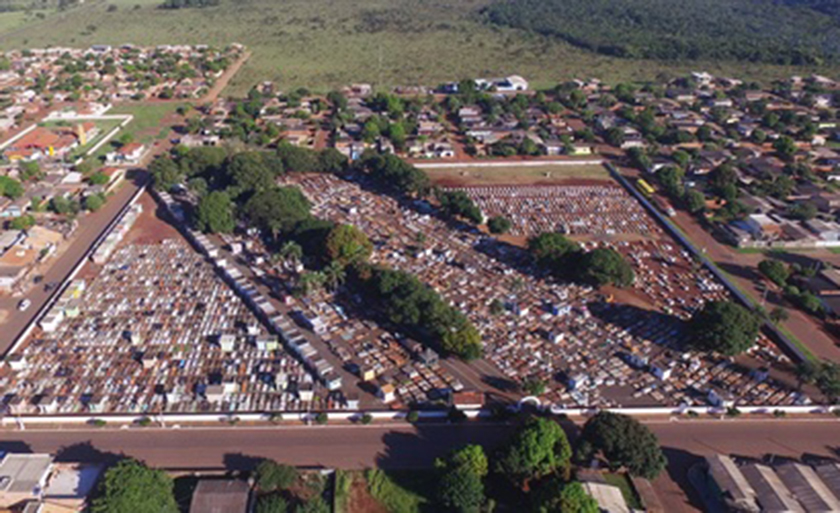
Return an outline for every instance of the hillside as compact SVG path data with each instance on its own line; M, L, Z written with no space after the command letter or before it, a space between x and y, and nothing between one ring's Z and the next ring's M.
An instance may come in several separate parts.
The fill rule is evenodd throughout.
M761 62L776 64L812 64L837 60L840 55L840 20L836 16L839 2L823 0L690 0L501 0L484 10L489 23L523 29L564 40L576 46L603 54L627 58L641 58L674 61L704 59Z
M431 84L471 76L493 76L517 73L529 78L536 86L549 86L570 78L595 76L610 81L651 79L662 73L673 75L694 69L761 79L811 71L761 63L724 64L705 62L674 63L620 58L587 50L554 36L488 23L482 13L491 0L221 0L218 6L201 8L159 9L162 0L87 0L83 5L66 10L47 12L45 19L14 13L0 13L0 50L51 45L82 46L99 43L120 44L208 43L221 46L234 41L248 45L254 54L231 84L231 92L241 94L260 80L277 80L284 89L303 86L322 91L351 82L368 82L395 85ZM831 74L832 69L819 70Z

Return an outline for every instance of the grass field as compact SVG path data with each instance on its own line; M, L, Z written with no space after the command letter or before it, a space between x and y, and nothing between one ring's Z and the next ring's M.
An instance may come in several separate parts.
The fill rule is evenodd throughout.
M469 76L494 76L517 73L529 78L536 87L547 87L572 77L598 77L608 81L653 79L662 73L673 75L699 68L715 73L760 79L806 73L810 70L747 64L694 63L686 65L617 59L581 50L561 41L511 29L490 26L481 22L476 13L490 0L361 0L347 3L337 0L223 0L219 7L173 11L158 9L159 0L90 0L82 6L4 30L0 24L0 49L62 45L81 47L96 43L119 44L207 43L221 46L231 42L247 44L254 54L229 85L229 93L242 94L259 81L269 79L277 81L283 89L304 86L319 92L357 81L385 85L432 85ZM116 5L117 11L107 12L108 5Z
M130 114L134 116L132 122L127 125L123 131L132 135L137 142L147 144L156 139L160 139L165 137L169 130L160 129L160 125L163 119L176 111L178 104L173 102L162 102L154 104L132 104L118 105L107 114Z
M598 165L570 165L520 166L512 165L508 167L466 167L440 168L424 168L423 170L435 183L450 186L531 184L536 183L544 184L555 183L563 183L572 180L610 180L609 174L605 167Z

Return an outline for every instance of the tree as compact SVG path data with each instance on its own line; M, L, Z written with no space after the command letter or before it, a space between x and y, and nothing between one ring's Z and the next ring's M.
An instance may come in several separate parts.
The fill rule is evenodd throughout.
M302 504L297 508L296 513L330 513L331 510L329 506L321 496L314 496Z
M569 443L563 430L558 424L548 418L531 418L512 438L501 450L495 463L495 470L519 485L524 485L528 480L542 477L560 468L568 468L572 452Z
M280 257L287 261L290 261L294 264L299 263L303 256L303 248L297 242L293 241L288 241L283 244L280 250Z
M498 234L502 234L506 233L510 230L511 226L510 220L503 216L494 216L489 219L488 223L488 227L491 233Z
M271 492L283 490L289 488L298 478L298 470L292 466L280 464L272 460L267 459L260 462L255 471L255 475L256 483L259 489L264 492Z
M243 152L235 155L231 158L226 167L227 174L233 185L241 192L260 192L271 188L274 183L275 175L265 164L264 160L259 152Z
M346 276L346 271L344 266L337 261L331 261L324 269L325 283L330 290L335 290L344 283Z
M582 255L579 273L582 280L595 286L614 285L620 287L627 287L633 284L635 277L633 269L620 253L610 248L598 248Z
M91 513L177 513L178 509L173 492L174 485L172 479L163 471L150 468L134 459L124 459L106 471L100 483L98 496L93 500L91 507Z
M790 271L787 266L783 263L777 260L766 259L758 264L758 268L761 273L770 280L782 288L786 283L790 276Z
M13 219L9 224L10 229L17 230L26 230L30 228L36 224L36 221L34 217L30 215L23 215Z
M769 312L769 317L773 323L777 324L781 323L789 319L789 315L785 309L780 307L775 307Z
M703 193L694 189L689 189L684 196L686 207L690 213L695 214L702 212L705 208L705 197Z
M260 496L256 504L255 513L285 513L288 511L288 507L287 503L283 497L277 494L268 494Z
M328 148L321 151L318 156L319 164L321 171L338 175L343 174L348 169L348 158L335 148Z
M452 451L445 461L436 461L436 467L452 470L451 469L465 468L482 478L488 474L489 467L487 458L483 448L479 445L470 444L458 449Z
M705 304L701 310L695 313L690 322L689 328L692 335L693 344L700 350L709 351L716 351L728 356L738 355L751 347L755 342L760 326L760 319L752 312L746 308L731 301L712 301Z
M580 246L575 242L558 233L551 232L547 232L531 238L528 242L528 248L530 253L535 259L539 266L545 268L555 271L560 267L568 263L568 257L580 252Z
M99 194L92 194L84 198L84 208L89 211L94 212L100 209L105 203L105 199L103 195Z
M236 225L232 210L232 205L229 197L225 192L217 191L213 191L200 199L196 211L196 224L199 230L211 233L229 233L233 231Z
M464 191L460 190L456 191L448 191L438 194L438 199L441 205L441 209L445 216L452 218L460 216L476 224L480 223L483 218L481 211Z
M467 468L461 467L447 471L441 478L438 485L437 496L439 502L448 509L459 512L468 513L477 513L484 501L484 486L479 476Z
M90 176L89 180L91 184L96 185L104 185L110 182L110 178L105 173L101 172L97 172Z
M531 495L535 513L599 513L600 509L596 500L587 494L582 485L575 481L566 483L556 475L544 483Z
M366 234L356 227L348 224L334 226L327 236L325 244L326 255L330 261L336 262L343 266L364 262L368 260L373 250L373 246Z
M542 379L532 378L527 378L522 382L521 387L523 391L529 395L533 396L537 396L542 395L545 391L547 385L546 381Z
M840 365L832 362L824 362L822 365L816 378L816 384L821 391L825 396L829 403L834 403L840 395Z
M18 199L25 193L24 188L21 183L7 176L0 176L0 194L11 199Z
M175 185L181 181L183 177L180 168L171 158L165 157L158 157L149 165L149 171L152 177L155 187L163 191L169 191Z
M285 169L290 172L297 172L301 173L318 171L319 167L319 163L318 154L312 150L295 146L287 142L281 142L277 149L277 153L281 158Z
M792 161L798 149L793 138L783 135L773 142L773 147L781 159L788 161Z
M625 467L630 473L649 479L655 479L666 466L666 459L660 448L657 438L648 428L630 416L601 411L587 421L580 436L577 456L579 461L585 462L600 454L614 468Z
M817 207L811 202L804 201L795 204L788 209L788 215L796 220L807 221L813 219L817 213Z
M481 357L482 349L481 335L475 326L470 323L463 315L457 317L458 321L454 322L454 325L448 328L443 328L443 332L441 338L441 346L444 351L457 355L466 360L473 360Z
M243 210L252 225L266 230L276 235L277 231L289 231L298 223L310 217L310 204L297 187L288 187L273 187L269 189L257 192L246 203Z

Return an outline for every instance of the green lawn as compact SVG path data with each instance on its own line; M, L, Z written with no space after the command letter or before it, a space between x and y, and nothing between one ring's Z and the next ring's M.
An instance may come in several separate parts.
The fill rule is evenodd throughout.
M643 507L632 483L626 474L604 474L604 478L608 484L618 487L621 491L627 504L631 509L642 510Z
M473 185L498 184L519 184L557 182L576 179L599 180L611 180L610 175L604 166L598 165L568 165L518 166L514 164L509 166L473 167L421 168L434 181L449 184Z
M433 471L386 471L374 469L365 473L371 495L380 502L390 513L417 513L423 511L424 505L429 504L436 477Z
M469 76L496 76L517 73L529 79L535 87L548 87L573 77L598 77L608 81L653 79L662 73L673 75L699 69L718 74L765 80L795 74L806 74L812 70L752 64L725 64L713 62L670 63L619 59L584 51L560 40L534 35L520 30L490 26L479 19L478 11L491 0L363 0L341 3L330 0L222 0L221 6L201 9L158 10L158 0L109 0L91 3L26 24L27 30L0 31L0 49L57 45L84 47L94 43L117 44L207 43L220 46L233 42L244 43L254 54L229 86L232 93L242 93L261 80L275 80L285 89L302 86L321 91L354 82L368 82L377 84L432 85ZM107 12L109 3L118 6L115 12ZM818 70L831 76L830 69Z

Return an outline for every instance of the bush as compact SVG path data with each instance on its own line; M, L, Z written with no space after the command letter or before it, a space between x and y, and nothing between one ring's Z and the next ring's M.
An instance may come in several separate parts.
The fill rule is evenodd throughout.
M783 263L777 260L764 260L758 264L759 271L770 280L779 286L784 287L790 276L790 271Z
M259 498L255 509L255 513L286 513L288 510L288 506L284 498L277 494L267 494L269 495L264 495Z
M360 420L361 424L366 425L370 424L373 420L372 414L366 413L364 414L363 414Z
M502 216L493 216L488 222L488 228L492 234L503 234L509 232L512 224L509 219Z
M328 421L328 417L327 413L323 412L319 412L315 417L315 422L320 425L326 425Z
M738 408L734 407L728 407L726 410L726 416L735 418L741 415L741 412Z
M255 473L255 478L257 486L262 492L270 492L282 490L289 488L298 478L298 473L297 469L291 466L279 464L272 460L264 460L258 464Z
M414 410L412 410L407 413L406 417L406 421L412 423L416 423L419 419L419 415L418 411Z
M774 417L779 418L787 417L786 416L786 411L777 409L773 411L773 413Z

